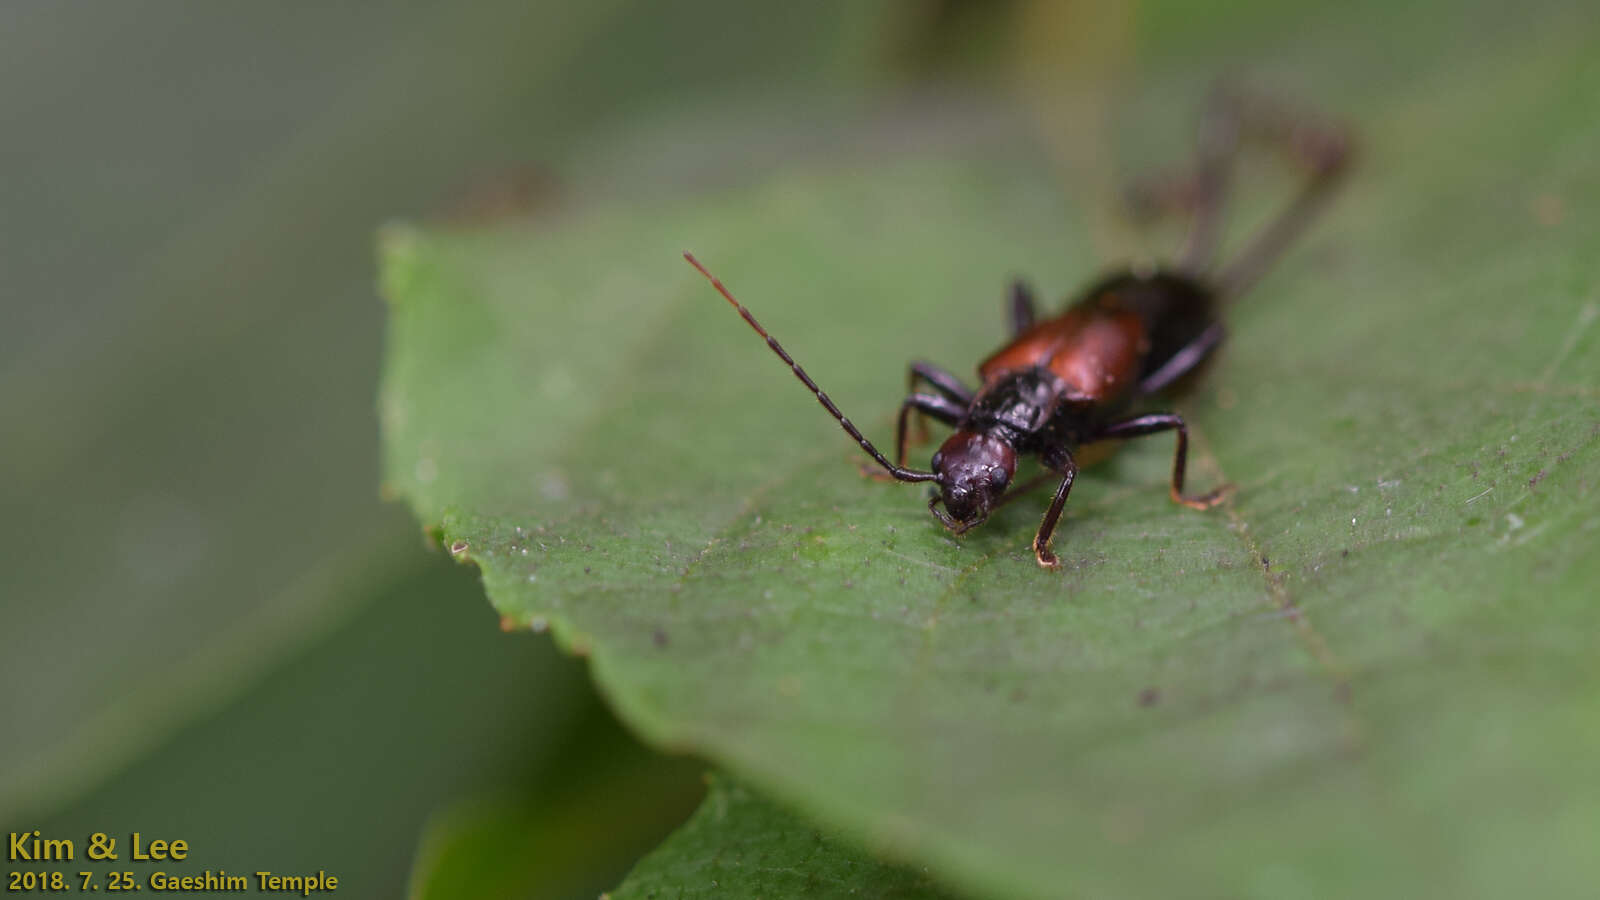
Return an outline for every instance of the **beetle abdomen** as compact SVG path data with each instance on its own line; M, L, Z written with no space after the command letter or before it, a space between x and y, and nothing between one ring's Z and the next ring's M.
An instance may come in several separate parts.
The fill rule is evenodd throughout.
M1158 270L1149 274L1119 273L1103 280L1086 292L1079 305L1093 305L1104 311L1126 311L1135 314L1142 320L1148 346L1142 357L1138 377L1142 379L1161 368L1177 353L1197 340L1204 331L1216 322L1216 305L1214 293L1204 284L1193 277L1172 270Z

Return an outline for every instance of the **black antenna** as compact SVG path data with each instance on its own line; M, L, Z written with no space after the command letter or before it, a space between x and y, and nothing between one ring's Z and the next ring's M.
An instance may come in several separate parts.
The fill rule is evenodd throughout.
M923 482L937 480L938 476L930 472L921 472L894 465L846 418L826 393L822 391L800 365L793 359L740 302L736 300L719 279L714 276L688 251L682 255L691 265L710 281L713 286L739 313L752 328L763 337L773 352L789 366L795 375L815 396L821 405L839 422L841 426L873 459L896 479L905 482Z

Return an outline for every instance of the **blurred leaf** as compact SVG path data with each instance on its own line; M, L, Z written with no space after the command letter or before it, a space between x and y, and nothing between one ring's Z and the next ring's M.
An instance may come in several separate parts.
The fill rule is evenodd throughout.
M368 255L374 224L397 214L426 215L479 174L528 164L563 181L615 120L713 90L759 91L795 80L845 93L873 81L871 44L884 4L841 1L771 10L729 0L476 3L466 6L215 6L152 0L135 9L87 3L11 4L0 10L0 170L0 244L6 248L0 334L0 540L11 550L0 576L0 679L40 686L0 696L0 808L48 811L71 801L203 713L218 710L303 647L348 619L413 551L414 531L403 512L378 502L373 400L381 328ZM704 41L718 52L685 52Z
M853 848L850 843L822 833L724 777L716 777L700 810L662 846L644 858L610 896L617 900L633 898L752 897L859 897L933 900L944 895L923 871L885 864Z
M180 875L222 870L306 873L323 869L340 878L339 892L365 897L400 897L423 824L436 809L462 795L493 790L511 796L536 794L571 778L570 755L587 744L606 714L587 684L583 664L552 652L546 640L525 633L502 634L465 572L433 559L418 559L391 572L391 583L350 600L360 612L232 697L222 710L190 722L142 758L59 811L7 824L72 836L124 830L189 840L190 857L163 870Z
M412 873L409 895L417 900L447 900L451 898L589 898L617 881L638 858L687 817L703 793L702 763L685 758L663 758L638 745L599 705L564 743L562 753L545 766L546 778L530 786L500 785L461 801L433 817L425 831Z
M1012 141L980 152L927 144L875 163L775 175L759 188L677 204L602 208L555 227L454 235L397 228L386 236L384 292L392 302L382 409L388 479L461 560L472 560L496 606L516 622L547 623L566 646L590 654L595 676L622 716L649 739L726 765L801 811L987 894L1054 895L1569 895L1594 881L1591 836L1599 829L1600 121L1586 114L1596 74L1591 17L1557 7L1520 11L1517 30L1492 30L1494 57L1411 12L1414 55L1378 54L1369 67L1314 67L1342 45L1311 28L1262 65L1328 72L1304 79L1317 97L1350 104L1366 152L1358 178L1312 237L1230 315L1230 341L1181 410L1197 425L1196 483L1238 482L1232 505L1204 515L1173 507L1164 495L1172 444L1145 440L1081 479L1056 543L1066 566L1041 571L1027 547L1046 496L1012 506L959 542L927 518L920 491L861 479L857 452L676 252L692 247L880 441L903 379L903 360L926 357L958 369L993 348L1006 275L1026 272L1049 294L1065 293L1093 272L1085 225L1051 186L1047 165ZM1247 47L1218 38L1154 74L1127 121L1189 120L1208 74ZM1131 157L1178 163L1173 140L1148 131L1127 148ZM1377 6L1321 26L1379 31ZM1487 6L1465 17L1483 31L1503 15ZM1252 193L1239 209L1245 222L1264 211Z

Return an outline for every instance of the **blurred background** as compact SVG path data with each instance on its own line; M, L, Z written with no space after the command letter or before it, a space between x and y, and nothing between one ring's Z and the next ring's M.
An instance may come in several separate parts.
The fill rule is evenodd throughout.
M992 120L1026 121L1061 173L1061 187L1086 209L1109 210L1122 173L1148 168L1153 159L1111 159L1102 128L1145 53L1181 61L1189 36L1249 29L1248 47L1307 19L1289 3L1244 2L1220 20L1206 3L1096 3L1059 0L826 0L805 4L727 0L491 0L470 4L91 3L18 0L0 5L0 543L0 819L7 830L134 832L189 840L194 869L330 871L349 895L594 897L689 814L703 792L701 762L658 755L630 739L591 689L583 662L558 655L545 635L502 633L472 571L446 562L404 508L379 498L375 398L384 312L375 292L374 232L388 220L449 221L466 228L512 217L555 217L592 200L647 202L739 182L836 152L830 136L848 128L856 148L929 140L980 141ZM1376 33L1304 35L1310 69L1365 41L1366 66L1402 79L1410 57ZM1146 105L1140 114L1183 141L1204 84L1178 110ZM1471 30L1443 15L1427 32L1437 44L1493 40L1487 13ZM1110 217L1096 218L1104 256L1135 241ZM1401 3L1413 20L1436 13ZM1350 81L1326 67L1322 84Z
M518 871L462 864L454 881L460 896L594 896L690 813L703 789L699 762L658 756L630 740L591 691L582 662L558 656L545 636L502 634L472 572L440 559L404 508L379 500L374 400L383 310L374 292L373 233L389 219L477 221L558 211L598 194L667 195L748 176L820 147L809 121L930 83L982 80L994 68L1017 4L930 0L841 0L796 4L711 0L424 4L204 4L150 0L136 4L17 2L0 5L0 304L0 519L5 561L0 578L0 809L6 830L133 832L189 839L193 869L331 871L351 896L395 896L460 833L491 832ZM710 122L731 102L767 141Z

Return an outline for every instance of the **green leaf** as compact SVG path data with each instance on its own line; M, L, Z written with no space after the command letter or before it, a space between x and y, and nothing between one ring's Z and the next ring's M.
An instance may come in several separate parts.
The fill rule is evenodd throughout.
M0 32L0 119L6 123L5 152L29 172L4 184L5 295L0 298L0 542L10 549L0 575L0 681L49 686L0 694L0 808L46 812L68 805L205 713L222 708L293 654L351 617L415 550L411 521L372 495L377 475L371 410L382 320L365 255L373 224L400 209L491 207L526 197L530 169L584 184L596 140L624 110L641 110L737 83L742 91L800 79L842 93L885 76L873 67L888 4L839 0L775 10L727 0L555 2L493 0L464 7L403 5L306 11L276 4L245 10L168 4L93 11L52 3L8 19ZM740 37L709 54L683 52L721 29ZM663 154L657 171L630 170L641 181L671 170L676 159Z
M1167 502L1168 439L1140 441L1080 479L1056 543L1064 569L1040 571L1027 548L1046 496L1015 504L958 541L928 518L920 490L862 479L856 449L676 252L695 249L875 439L886 442L907 359L926 358L961 370L1000 341L1002 285L1017 272L1059 297L1096 271L1083 211L1061 194L1044 159L1002 126L981 148L927 144L846 167L776 173L763 184L690 202L595 209L557 224L470 234L393 229L383 243L391 322L382 402L387 477L459 559L475 561L497 609L590 656L594 675L624 719L658 745L701 753L811 816L972 891L1013 895L1567 895L1594 881L1591 840L1600 823L1597 625L1600 345L1596 213L1593 24L1557 10L1497 39L1494 58L1469 57L1436 16L1410 15L1384 37L1409 49L1311 84L1313 96L1347 103L1366 156L1332 215L1230 314L1230 340L1180 410L1195 424L1194 484L1237 483L1230 505L1200 514ZM1241 46L1215 35L1207 53L1168 62L1124 120L1174 119L1200 102L1195 86ZM1314 66L1338 48L1310 35L1265 64ZM1133 159L1175 154L1154 127L1126 141ZM1250 193L1238 219L1257 221L1270 198Z
M944 895L924 871L889 865L855 849L848 840L820 832L726 777L717 777L699 811L664 844L641 861L612 895L613 900L710 897L867 897L934 900Z
M6 807L8 825L78 838L135 820L145 835L186 836L192 851L186 860L157 863L168 874L326 871L340 880L339 891L359 896L402 897L408 860L430 813L466 794L493 790L503 796L521 796L549 783L571 784L570 752L604 715L580 664L545 649L529 635L502 635L464 572L425 556L398 565L371 598L353 597L356 617L291 656L216 712L189 724L149 753L70 804L41 813ZM590 883L594 891L615 881L603 877Z
M490 897L592 898L598 888L613 885L643 853L686 818L704 793L703 765L690 759L661 757L640 746L598 705L564 742L561 753L542 767L541 777L531 784L502 784L456 803L432 817L425 830L411 874L409 896L415 900L447 900Z

